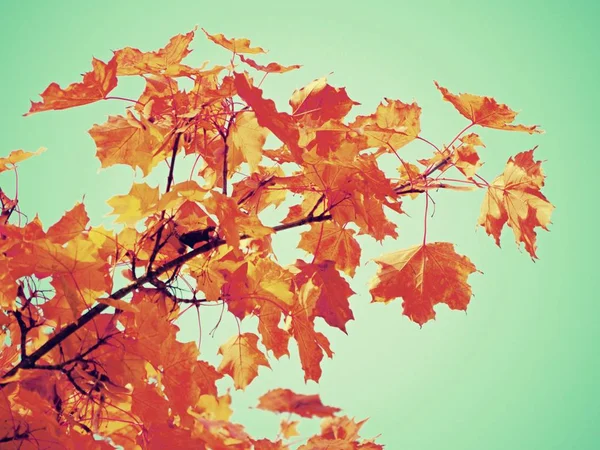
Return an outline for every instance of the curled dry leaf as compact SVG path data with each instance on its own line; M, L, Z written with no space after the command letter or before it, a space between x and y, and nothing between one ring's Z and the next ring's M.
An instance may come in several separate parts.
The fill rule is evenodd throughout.
M16 164L29 158L40 154L46 150L46 148L42 147L34 152L29 152L21 150L15 150L10 153L7 157L0 157L0 173L6 171L14 169L16 166Z
M278 388L271 390L259 398L259 403L257 408L277 413L291 413L296 414L302 417L330 417L341 410L338 408L323 405L319 395L313 395L297 394L289 389Z
M445 88L435 82L436 86L442 94L443 98L447 101L453 104L458 111L475 125L503 130L526 132L530 134L542 132L537 125L529 126L512 124L518 114L506 105L498 103L494 98L463 93L456 95L451 93Z

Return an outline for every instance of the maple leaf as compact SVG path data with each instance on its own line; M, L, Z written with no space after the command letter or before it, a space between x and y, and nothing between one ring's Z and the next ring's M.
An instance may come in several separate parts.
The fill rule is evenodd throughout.
M462 172L466 176L470 178L474 176L476 172L483 164L480 160L479 156L474 146L480 146L485 147L478 135L474 133L469 134L459 138L462 144L455 148L451 159L454 166Z
M202 202L207 194L207 190L200 187L196 181L188 180L173 185L170 190L161 196L157 206L157 211L177 209L180 210L178 223L182 222L183 218L182 215L187 216L193 213L197 218L206 216L198 204ZM192 208L191 204L195 205L193 212L188 209ZM211 219L211 224L215 223ZM192 229L199 229L197 227Z
M254 450L289 450L288 446L284 444L279 440L275 442L265 438L257 440L253 440L252 443L254 446Z
M218 368L219 372L229 375L233 379L235 388L244 390L258 375L258 370L259 366L271 367L270 366L264 354L257 348L258 336L252 333L244 333L239 335L235 335L219 348L219 353L224 357Z
M134 170L138 166L146 177L171 149L164 145L164 136L156 127L146 120L136 118L131 111L127 111L127 117L119 116L110 116L105 124L93 126L89 131L97 146L97 151L96 155L100 161L103 168L109 167L116 164L123 164L131 166Z
M205 201L208 212L216 215L219 219L219 226L222 229L228 244L233 248L235 252L239 252L240 239L240 235L245 234L258 238L271 234L273 229L263 226L257 216L247 215L240 210L236 201L232 198L217 192L213 191L210 198Z
M131 412L136 416L139 417L144 424L149 427L155 424L166 423L169 417L168 411L169 407L168 401L155 385L150 385L145 383L135 387L132 398Z
M356 233L352 230L343 228L337 224L332 222L325 222L323 223L312 223L310 231L301 233L301 239L297 247L307 251L315 255L315 262L322 262L328 260L334 261L335 267L352 277L360 262L361 249L358 243L353 236Z
M228 394L221 396L212 395L204 394L206 395L201 395L199 399L193 407L195 417L199 416L207 419L216 420L228 421L233 413L231 406L231 396Z
M283 314L281 308L277 305L268 301L264 301L260 306L259 310L255 313L259 319L258 331L261 335L261 341L265 348L273 352L274 356L278 359L285 355L289 355L288 345L289 345L290 334L279 326Z
M304 374L305 381L312 380L317 381L321 378L322 371L320 364L325 354L332 359L333 353L331 350L329 341L323 333L317 332L314 328L315 308L321 289L310 279L306 281L301 279L304 282L298 290L298 299L291 312L291 333L298 345L300 359Z
M137 75L150 74L176 76L191 75L194 71L190 68L179 63L191 52L188 47L194 37L194 30L182 35L177 35L171 38L168 44L163 48L155 52L142 52L138 49L128 47L115 51L113 59L117 62L117 75Z
M242 162L248 162L251 172L255 172L259 163L262 158L262 149L270 130L260 126L254 112L243 112L238 114L236 120L229 130L227 141L229 148L227 163L229 172L233 172Z
M300 434L297 430L297 425L300 423L297 421L292 421L282 420L280 425L281 435L287 439L288 439L295 436L299 436Z
M84 74L82 83L74 83L63 89L56 83L51 83L41 95L43 102L31 102L30 110L25 115L27 116L38 112L50 110L60 110L92 103L105 98L117 85L117 63L114 57L107 64L95 58L91 61L93 70Z
M6 171L14 169L17 163L30 158L30 157L38 155L47 149L41 146L36 152L29 152L21 150L15 150L10 153L7 157L0 157L0 173Z
M376 159L373 155L360 155L351 161L324 161L313 166L315 170L305 173L305 177L325 195L333 220L343 227L350 222L356 223L359 227L361 233L369 234L378 240L383 240L386 236L397 237L396 226L386 217L383 207L388 206L394 207L397 212L402 211L388 199L396 197L391 182L378 166Z
M437 242L424 245L420 245L379 257L374 261L380 266L377 273L371 282L370 290L373 302L388 302L396 298L402 297L403 314L421 326L436 316L433 306L439 303L445 303L453 310L466 310L471 297L471 288L466 279L471 273L476 272L476 268L468 258L455 253L453 244L444 242Z
M340 417L332 417L324 418L321 424L321 434L311 437L308 441L306 445L299 447L299 450L307 450L311 449L320 450L383 450L383 446L374 443L373 440L366 440L358 441L359 437L359 430L366 421L357 422L345 416Z
M284 175L283 171L280 167L272 168L266 168L259 166L256 172L243 180L234 184L234 190L231 196L236 199L240 207L253 214L257 214L270 206L277 207L286 199L286 189L280 189L278 185L278 177Z
M107 202L114 210L110 213L119 216L114 220L118 223L124 223L128 225L135 225L139 220L148 216L156 211L156 206L159 199L159 193L158 188L151 188L147 183L134 183L129 193L125 195L118 195L111 198Z
M435 85L442 94L444 99L453 104L458 111L475 125L503 130L528 132L530 134L542 132L537 125L529 126L512 124L516 117L517 113L504 104L500 104L494 99L490 97L480 96L465 93L456 95L451 93L435 81Z
M245 262L229 277L228 284L223 287L224 296L228 299L227 304L228 310L241 319L257 309L262 307L264 302L268 302L284 311L289 310L294 298L291 285L291 273L283 268L275 262L267 258L261 258L251 262Z
M349 126L353 129L358 131L366 136L368 146L381 148L382 151L397 150L414 140L420 134L420 117L421 109L416 103L406 104L398 100L391 100L386 98L384 105L383 101L377 108L376 112L368 116L358 116Z
M208 39L217 44L237 54L251 54L266 53L266 51L259 47L250 47L250 40L243 38L238 38L228 39L221 33L213 35L209 34L204 28L202 28Z
M546 230L550 223L550 217L554 207L541 192L545 177L541 168L541 161L534 161L533 156L535 148L528 151L522 152L509 159L503 173L490 184L481 207L481 213L478 221L479 225L483 226L488 234L494 237L496 243L499 247L501 233L505 224L512 228L517 244L524 243L526 251L535 259L536 255L536 237L535 228L540 227Z
M328 84L326 78L325 77L312 81L311 83L301 89L294 91L289 103L292 108L293 112L292 116L298 121L315 126L319 126L330 120L339 120L345 117L353 106L359 104L349 98L344 88L335 88Z
M300 137L295 120L289 114L278 112L273 101L262 97L262 90L252 85L251 81L247 74L234 73L234 81L238 94L253 110L260 125L267 128L272 131L275 136L288 146L297 161L301 161L301 155L302 151L298 144L299 138Z
M257 408L277 413L293 413L305 418L318 417L330 417L341 410L338 408L324 405L318 395L311 395L297 394L288 389L277 388L269 391L260 397Z
M53 243L64 244L73 239L85 231L88 223L90 219L85 209L85 205L82 203L77 203L72 209L65 213L61 219L50 227L47 232L46 235Z
M307 311L312 319L317 316L321 317L331 326L336 327L346 333L346 322L355 319L348 302L349 297L355 294L345 279L341 277L336 269L333 261L324 261L318 264L308 264L301 260L297 260L296 265L300 270L295 279L297 285L301 286L310 281L318 290L312 311Z

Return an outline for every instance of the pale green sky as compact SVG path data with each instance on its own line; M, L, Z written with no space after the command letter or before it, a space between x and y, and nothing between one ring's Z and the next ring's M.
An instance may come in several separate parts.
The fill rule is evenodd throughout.
M351 286L358 293L351 300L357 320L348 324L349 335L328 331L336 357L324 363L321 384L304 384L297 355L273 364L243 393L234 393L235 416L253 435L275 435L279 419L263 411L249 410L261 393L278 386L321 395L324 401L359 419L369 417L363 435L380 435L388 449L432 450L559 449L596 449L600 440L600 380L598 315L596 222L597 110L599 99L599 8L595 2L518 1L398 2L235 2L176 1L169 4L152 0L120 2L112 1L4 2L0 5L2 130L0 156L18 148L30 150L48 146L48 152L23 164L19 172L21 209L31 218L37 213L47 226L84 196L94 225L107 218L106 198L129 191L131 171L122 167L100 171L88 128L123 110L122 104L107 102L71 110L21 117L49 82L71 83L90 68L91 56L107 60L113 50L128 45L151 51L164 45L172 35L189 31L196 25L234 37L246 37L270 51L261 61L304 65L300 71L267 79L264 90L283 110L292 91L325 74L334 86L345 86L351 98L362 104L352 112L366 115L385 97L420 103L424 136L439 143L447 142L466 122L435 90L433 79L455 92L491 95L520 112L519 123L542 125L547 134L532 136L489 130L480 132L486 144L482 174L489 179L500 173L508 156L535 146L548 176L545 194L557 206L550 233L539 233L539 262L517 249L509 229L503 237L501 250L476 224L482 193L436 195L436 215L430 222L429 239L456 242L458 252L469 256L484 274L470 277L475 295L467 314L438 308L438 318L421 329L401 315L400 301L387 306L368 304L367 280L375 271L374 263L364 264ZM407 205L412 218L401 219L399 241L365 247L364 260L420 242L422 201ZM207 42L200 32L194 43L190 62L225 62L228 53ZM203 357L216 362L216 348L234 332L233 320L219 328L214 339L204 336ZM297 233L277 237L283 260L296 258ZM194 316L183 322L184 338L195 339L198 334ZM422 155L426 148L417 144L402 150L409 162ZM13 185L12 175L1 175L0 186L9 192ZM134 92L139 84L124 82L118 92ZM300 425L301 432L313 430L314 425ZM213 328L208 312L204 328Z

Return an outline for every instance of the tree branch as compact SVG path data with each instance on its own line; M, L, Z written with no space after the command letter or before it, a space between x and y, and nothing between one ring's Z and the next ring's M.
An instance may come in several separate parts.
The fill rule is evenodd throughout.
M172 185L174 177L174 170L176 159L177 151L179 147L180 139L182 135L181 133L177 133L175 136L173 145L172 150L172 154L167 181L166 190L165 192L168 193ZM161 243L162 233L164 229L164 225L163 221L165 216L165 211L162 211L161 218L161 224L156 234L156 240L154 248L148 262L147 272L151 271L151 269L156 257L162 246Z
M22 360L16 365L3 375L0 378L9 378L18 372L18 370L30 368L41 358L104 311L110 307L107 304L99 303L80 316L76 321L67 325L54 335L34 352L30 354L26 360ZM144 275L140 277L134 282L116 291L108 297L116 300L121 299L130 293L155 279L166 272L183 264L195 257L218 247L226 243L225 239L219 238L213 240L178 257L164 264L155 270L150 270ZM274 233L285 230L290 229L314 222L323 222L331 219L331 215L323 214L322 215L300 219L296 221L272 227ZM249 235L242 235L239 239L247 239L253 237ZM7 384L0 383L0 390Z

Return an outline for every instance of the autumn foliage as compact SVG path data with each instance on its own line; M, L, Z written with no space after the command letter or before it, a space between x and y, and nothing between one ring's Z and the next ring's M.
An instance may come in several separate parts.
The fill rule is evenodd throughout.
M65 109L105 100L120 100L126 109L89 129L102 168L125 164L147 176L167 166L162 184L133 183L129 192L108 199L115 222L113 229L91 225L84 203L77 203L54 224L44 227L38 217L24 221L15 195L0 190L0 322L2 334L0 364L0 442L2 448L135 449L191 448L200 449L382 449L382 445L358 435L363 422L340 415L340 409L323 404L317 395L301 395L279 386L259 398L257 408L283 414L280 433L273 439L251 437L242 425L231 422L230 395L217 389L216 380L230 376L236 389L244 389L274 360L286 355L296 345L305 380L320 380L322 358L334 356L327 333L315 330L315 322L347 332L347 322L353 320L351 280L361 262L360 234L378 241L397 238L400 219L405 220L403 201L424 202L426 215L414 225L424 228L422 242L376 258L378 269L369 286L373 302L400 301L404 315L421 326L435 317L435 305L442 303L455 310L466 310L471 298L470 276L478 270L468 257L457 253L452 243L427 241L428 208L438 190L483 190L483 201L478 222L498 245L505 225L532 258L536 258L536 230L548 227L553 207L541 192L545 176L532 148L510 157L497 178L489 181L478 175L484 145L477 131L480 127L539 134L539 127L513 124L517 113L490 97L454 93L435 83L442 97L466 119L465 126L446 144L437 145L422 136L419 105L386 98L371 114L347 118L356 103L343 88L332 86L322 77L293 92L286 113L262 93L264 79L301 67L262 61L264 50L248 41L205 32L207 39L224 48L225 65L192 67L183 63L196 30L172 38L163 49L146 53L129 47L116 51L108 63L95 59L82 81L64 87L52 82L26 114ZM179 342L177 319L186 311L216 305L239 322L241 330L220 346L218 367L201 358L198 342ZM298 246L308 257L286 266L279 265L271 243L274 234L301 232ZM138 99L110 97L121 77L142 76L145 86ZM409 163L403 148L418 139L431 147L431 157ZM0 172L14 170L35 153L17 150L0 159ZM321 431L312 437L299 437L296 418L322 418ZM284 214L274 223L267 212L276 208ZM176 168L189 168L184 178ZM251 316L256 328L244 325Z

